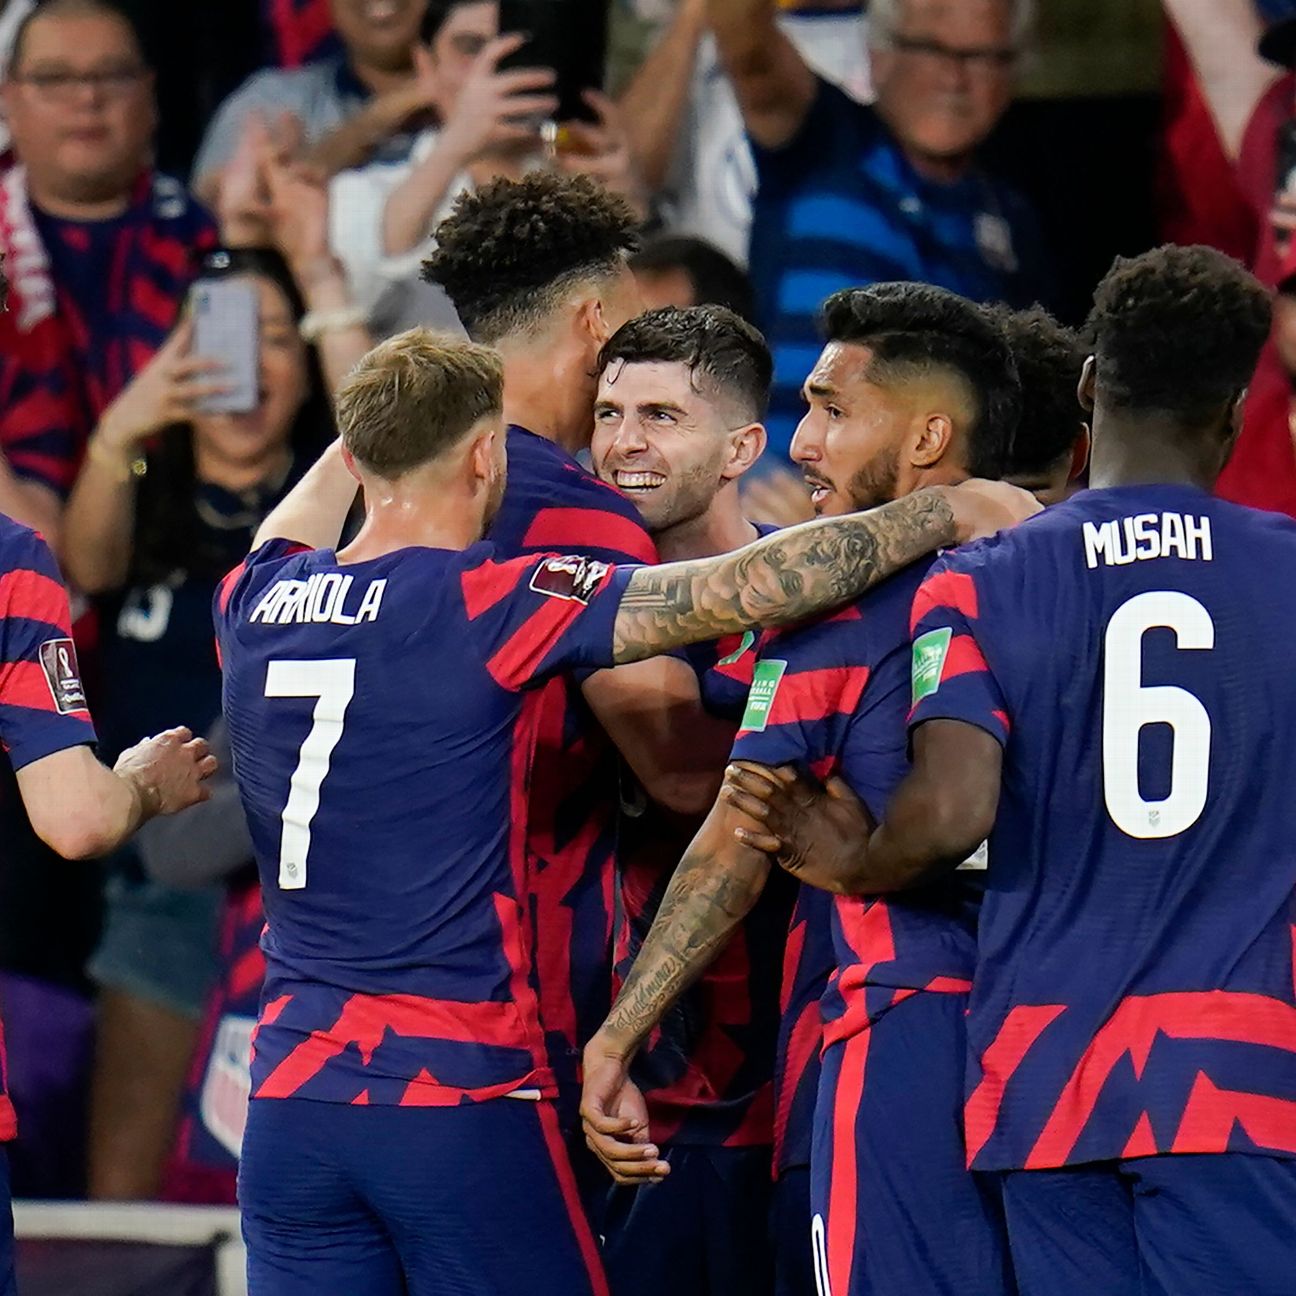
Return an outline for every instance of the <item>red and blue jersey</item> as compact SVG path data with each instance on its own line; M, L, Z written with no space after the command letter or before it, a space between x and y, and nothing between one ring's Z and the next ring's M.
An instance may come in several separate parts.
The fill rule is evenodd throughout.
M773 1076L779 1027L783 947L798 889L794 880L782 873L771 878L763 896L698 982L673 1005L634 1060L631 1076L645 1095L654 1142L684 1146L769 1146L773 1140ZM680 822L645 801L623 820L619 852L622 919L617 941L618 971L627 972L647 935L669 882L693 835L693 823ZM697 674L706 710L737 723L744 709L761 638L750 632L686 648L683 653ZM761 527L762 536L775 528Z
M266 916L266 978L252 1059L252 1096L403 1105L443 1105L507 1095L546 1096L554 1094L532 981L534 965L524 836L542 684L559 672L610 665L616 608L631 573L583 557L498 560L492 545L480 543L463 552L414 548L343 566L334 554L272 540L227 578L218 594L216 617L233 762L260 872Z
M66 749L95 742L95 733L87 708L71 634L69 599L50 551L37 534L0 514L0 746L0 862L7 871L16 865L9 852L32 844L34 836L24 810L15 776L21 768ZM14 1138L16 1121L5 1083L3 1035L0 1030L0 1141Z
M840 613L773 638L765 645L733 756L772 766L795 764L820 779L835 774L846 780L876 819L907 769L905 724L909 687L909 618L912 599L929 564L915 564ZM808 1145L818 1048L864 1029L898 999L923 990L968 990L975 953L975 918L979 889L961 873L957 879L894 899L832 897L804 888L790 939L778 1103L786 1144L803 1152Z
M914 726L939 718L975 725L1004 746L1002 787L979 930L979 954L968 1020L971 1062L965 1122L970 1163L980 1169L1041 1168L1162 1153L1252 1152L1296 1156L1296 862L1288 810L1296 768L1296 697L1286 649L1296 636L1296 612L1285 577L1296 567L1296 523L1225 503L1191 487L1163 485L1088 491L1008 533L939 561L915 601Z
M542 694L535 723L538 744L525 821L536 982L552 1066L566 1099L578 1097L580 1051L607 1015L611 997L619 762L614 748L583 699L580 688L586 670L552 681ZM507 430L508 485L489 537L502 557L572 552L612 565L656 562L656 548L633 504L614 488L599 481L558 445L515 425Z

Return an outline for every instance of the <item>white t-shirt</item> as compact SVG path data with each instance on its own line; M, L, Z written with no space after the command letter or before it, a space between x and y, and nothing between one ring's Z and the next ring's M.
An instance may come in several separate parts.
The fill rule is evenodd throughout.
M456 196L472 186L466 173L455 178L429 224L428 238L405 254L386 256L383 245L383 217L388 198L435 148L439 132L430 128L417 137L408 157L397 161L373 161L362 167L340 172L330 180L330 241L334 254L343 263L355 303L370 315L371 325L381 332L420 323L444 327L457 327L457 318L441 290L418 280L420 265L432 248L431 229L447 214Z
M674 232L691 234L709 241L742 265L746 266L751 222L751 204L756 185L755 168L732 87L720 69L713 38L708 34L700 44L688 110L673 164L665 208L666 222ZM814 71L862 102L871 102L872 96L866 41L867 21L861 14L831 14L780 15L778 23Z

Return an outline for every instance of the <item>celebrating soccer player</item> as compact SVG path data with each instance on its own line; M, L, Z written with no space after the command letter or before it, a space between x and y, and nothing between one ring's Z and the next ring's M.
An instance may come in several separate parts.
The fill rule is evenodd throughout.
M868 516L807 524L714 559L620 570L585 556L498 559L482 538L503 497L506 463L500 359L493 351L416 330L385 342L360 365L337 397L341 438L261 527L256 551L222 584L216 611L230 740L265 895L267 978L256 1043L240 1184L252 1292L259 1296L380 1296L450 1291L563 1296L607 1290L561 1136L532 978L537 952L528 938L524 802L535 750L536 687L555 674L634 661L692 642L801 618L845 600L933 548L995 530L1023 515L1020 493L992 483L924 493ZM366 523L346 550L335 545L355 490L351 469L364 488Z
M915 763L869 842L850 859L806 859L825 883L864 894L931 882L993 826L969 1034L973 1069L965 1118L971 1166L1001 1177L1018 1282L1025 1296L1147 1291L1202 1294L1236 1290L1271 1296L1289 1290L1296 1257L1296 1048L1292 937L1296 880L1282 808L1290 792L1296 699L1285 663L1255 649L1291 637L1292 615L1280 590L1296 559L1296 530L1289 521L1217 501L1209 493L1236 440L1242 398L1269 326L1268 295L1238 264L1207 248L1165 248L1116 265L1100 287L1090 325L1097 342L1084 385L1093 407L1092 489L1035 520L1020 533L942 560L919 593L914 612L912 733Z
M789 1168L810 1165L812 1209L802 1240L825 1284L841 1296L878 1291L1005 1291L1009 1280L999 1201L965 1172L960 1110L966 1044L962 1024L973 965L979 877L974 871L887 906L843 901L829 922L826 895L811 917L807 940L830 940L839 973L824 997L823 1072L817 1081L818 1006L827 978L806 988L804 1000L814 1013L778 1099L792 1121ZM836 294L824 308L828 344L804 388L810 408L792 444L822 515L849 515L930 485L999 471L1018 418L1020 392L1004 334L976 306L950 293L922 285L888 284ZM820 776L837 771L876 814L904 773L909 607L928 564L918 563L841 614L775 638L763 647L734 755L772 766L794 763ZM684 857L617 1005L586 1053L585 1115L594 1147L621 1178L650 1177L662 1170L655 1146L638 1147L625 1127L640 1098L626 1079L626 1063L672 1001L698 973L763 891L771 868L770 856L739 841L734 831L749 820L732 802L721 800Z

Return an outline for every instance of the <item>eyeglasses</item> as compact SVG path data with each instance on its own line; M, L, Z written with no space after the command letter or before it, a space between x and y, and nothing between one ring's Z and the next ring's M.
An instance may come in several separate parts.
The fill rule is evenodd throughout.
M60 69L11 76L11 80L30 87L37 96L50 102L71 102L76 98L79 90L84 87L105 98L123 98L135 90L148 74L140 66L83 73Z
M897 35L891 38L891 47L900 52L956 65L961 69L982 74L1007 70L1015 64L1018 54L1017 49L1004 47L956 48L933 40L904 37Z

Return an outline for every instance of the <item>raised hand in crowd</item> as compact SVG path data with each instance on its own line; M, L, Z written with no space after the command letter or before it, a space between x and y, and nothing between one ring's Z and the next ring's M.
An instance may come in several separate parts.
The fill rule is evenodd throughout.
M569 174L588 174L608 189L624 197L642 221L649 215L649 194L634 153L631 140L620 111L612 100L600 91L589 89L581 96L597 117L597 122L572 121L563 124L560 130L556 162L559 168Z

